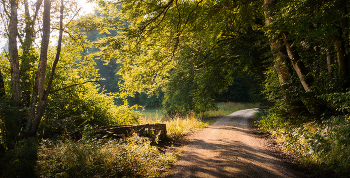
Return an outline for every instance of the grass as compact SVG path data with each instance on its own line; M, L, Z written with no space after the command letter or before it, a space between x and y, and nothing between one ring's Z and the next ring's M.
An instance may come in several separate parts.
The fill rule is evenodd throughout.
M224 103L218 103L217 106L218 108L215 110L211 110L200 114L200 116L201 118L214 117L224 116L232 113L236 111L247 109L258 108L260 104L258 103L240 103L230 102L226 102Z
M142 108L138 108L137 113L138 111L141 115L141 118L143 122L143 124L145 119L149 121L152 120L155 122L161 122L161 119L166 115L166 111L161 108L149 108L142 110Z
M0 177L74 177L78 178L89 177L155 177L159 176L161 172L169 168L171 164L175 162L178 156L178 152L166 153L161 152L156 146L152 146L151 141L147 138L143 138L136 135L122 140L97 139L92 138L84 138L78 141L66 139L56 141L50 140L34 140L32 139L16 145L14 149L5 153L0 153Z
M100 140L87 140L76 142L70 140L62 141L55 143L49 141L41 144L38 155L38 160L37 171L41 177L114 177L155 177L159 176L160 172L165 170L176 160L177 156L172 153L161 153L155 146L151 146L149 139L139 137L135 135L123 141L110 140L106 141Z
M152 109L143 109L145 110L139 109L138 111L141 115L141 122L144 124L163 123L167 125L167 129L168 137L173 138L178 138L188 133L198 129L206 127L214 123L214 120L205 120L205 118L213 117L217 117L227 115L239 110L246 109L255 108L260 105L256 103L241 103L227 102L225 103L218 103L217 106L218 108L215 110L211 110L203 113L195 114L192 112L190 112L185 115L176 115L172 117L167 116L165 111L160 108Z

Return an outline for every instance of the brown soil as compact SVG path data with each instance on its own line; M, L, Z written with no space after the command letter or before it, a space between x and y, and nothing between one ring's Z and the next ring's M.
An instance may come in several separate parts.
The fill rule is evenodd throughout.
M189 136L185 146L181 147L182 153L179 159L170 171L163 174L162 177L176 178L189 177L197 178L204 177L219 177L256 178L276 178L274 177L288 178L311 177L307 175L307 170L300 169L290 156L286 156L281 150L279 145L268 134L260 132L258 128L253 126L252 114L258 109L248 109L235 112L226 116L218 118L216 122L210 126L201 130L194 134ZM185 143L183 140L179 143Z

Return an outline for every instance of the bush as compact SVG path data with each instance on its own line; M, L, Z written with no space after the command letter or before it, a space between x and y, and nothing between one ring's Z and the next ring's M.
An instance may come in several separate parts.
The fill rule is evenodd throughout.
M118 106L114 104L114 97L98 91L99 89L95 84L90 83L73 88L67 91L63 91L51 96L47 105L47 110L43 119L40 132L47 135L67 133L70 135L74 135L81 132L85 125L98 126L112 125L135 124L139 123L139 116L134 112L134 108L127 105L120 105Z
M83 47L71 39L65 39L65 47L62 48L62 54L56 69L55 78L50 95L47 102L46 111L43 117L40 128L39 133L43 134L47 137L51 137L55 135L60 135L63 133L67 133L71 135L80 135L85 125L96 125L103 126L113 124L117 125L126 124L134 124L139 122L139 116L134 113L134 108L124 104L116 106L114 102L115 96L106 94L99 82L99 76L98 71L95 67L96 64L92 57L88 55L83 57L82 56ZM52 55L50 59L55 59Z

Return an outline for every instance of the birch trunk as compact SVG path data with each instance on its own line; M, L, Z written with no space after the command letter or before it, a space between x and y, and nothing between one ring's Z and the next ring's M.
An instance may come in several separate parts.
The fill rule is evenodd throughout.
M11 0L10 3L11 9L9 25L8 32L9 30L9 38L8 36L9 42L9 52L10 56L11 74L11 79L13 92L12 96L17 105L19 106L21 102L20 81L20 76L19 61L17 43L17 35L18 31L17 27L18 21L18 13L17 15L18 4L17 0Z

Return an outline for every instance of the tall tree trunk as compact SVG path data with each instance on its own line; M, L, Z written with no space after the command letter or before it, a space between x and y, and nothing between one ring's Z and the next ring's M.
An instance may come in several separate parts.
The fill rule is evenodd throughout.
M349 73L348 58L345 52L345 43L343 39L340 36L336 35L335 36L335 48L337 56L338 62L339 76L344 82L342 90L345 91L349 86Z
M288 89L288 85L291 74L291 72L287 64L288 64L287 58L282 49L283 44L278 40L276 39L270 39L270 47L274 57L275 61L275 65L279 80L279 82L283 91L285 91ZM276 4L275 0L264 0L264 4L265 12L264 10L265 20L265 25L269 25L273 22L272 18L273 16L272 7ZM287 100L288 96L286 93L285 97Z
M34 41L35 35L34 31L34 27L42 1L43 0L38 0L36 3L36 7L33 18L31 17L29 9L29 5L28 0L24 0L25 18L25 38L23 42L22 47L23 51L21 64L20 69L22 83L22 91L23 89L22 97L22 101L25 106L29 107L30 105L31 94L32 94L30 90L33 86L32 82L30 80L30 69L33 68L33 65L36 59L36 57L31 54L32 52L32 45Z
M311 91L310 86L311 86L311 82L309 78L309 81L306 76L308 72L304 64L300 59L300 57L295 48L291 47L290 43L287 39L287 37L285 33L282 34L282 35L285 45L288 55L292 63L293 67L296 72L303 87L306 92L310 92Z
M293 115L297 114L301 112L305 106L303 102L297 98L292 98L290 94L288 92L289 87L290 89L291 76L292 72L290 67L288 66L290 65L287 52L285 50L285 46L282 42L280 37L276 37L272 39L270 39L270 45L275 61L275 65L282 91L284 92L284 97L286 100L287 108L286 108L289 114L289 115ZM264 0L264 4L265 12L264 10L265 20L265 25L268 25L267 26L273 22L272 18L274 14L271 10L272 10L276 2L276 0Z
M20 76L19 61L17 43L17 35L18 31L17 26L18 22L18 16L17 12L18 6L18 1L16 0L10 0L10 5L11 11L8 32L9 30L9 52L10 56L11 74L11 79L13 92L12 96L17 105L19 106L21 102L20 81Z
M63 0L61 0L60 17L60 23L59 36L56 55L50 74L49 80L48 83L46 90L44 90L42 96L40 94L39 82L34 83L38 88L39 89L35 90L37 95L39 92L39 102L37 107L36 114L30 127L30 131L28 132L27 136L33 136L35 135L39 125L42 117L45 111L47 99L50 92L55 72L56 67L58 63L60 57L62 40L63 32L63 20L64 4ZM48 13L50 12L50 0L45 0L44 4L44 8L48 10L47 14ZM45 77L45 75L41 76L40 74L39 77ZM46 11L44 9L44 17ZM48 29L47 33L51 32ZM49 23L49 20L45 19L48 21L45 21ZM46 49L46 55L47 53L47 47ZM30 116L33 116L32 112ZM36 98L34 98L35 102ZM47 40L49 39L44 38ZM40 81L39 78L38 81Z
M45 108L47 97L45 97L45 81L47 62L47 58L48 48L50 36L50 17L51 1L49 0L44 0L43 24L43 32L40 57L38 69L33 90L33 94L31 103L32 109L27 121L26 130L26 136L30 137L35 135L39 125L42 117L45 111ZM35 106L36 100L38 100L38 103L35 112ZM39 94L39 98L38 99L34 96L38 94Z
M349 17L346 16L350 15L348 13L348 0L341 0L338 5L339 7L339 11L343 16L340 20L338 28L338 35L334 35L335 41L335 47L337 55L338 61L339 71L339 75L343 82L343 86L342 90L346 92L346 89L350 87L350 78L349 73L350 75L349 63L350 57L348 53L345 51L347 51L346 47L350 45L349 42L349 37L350 39L348 28L349 30Z

